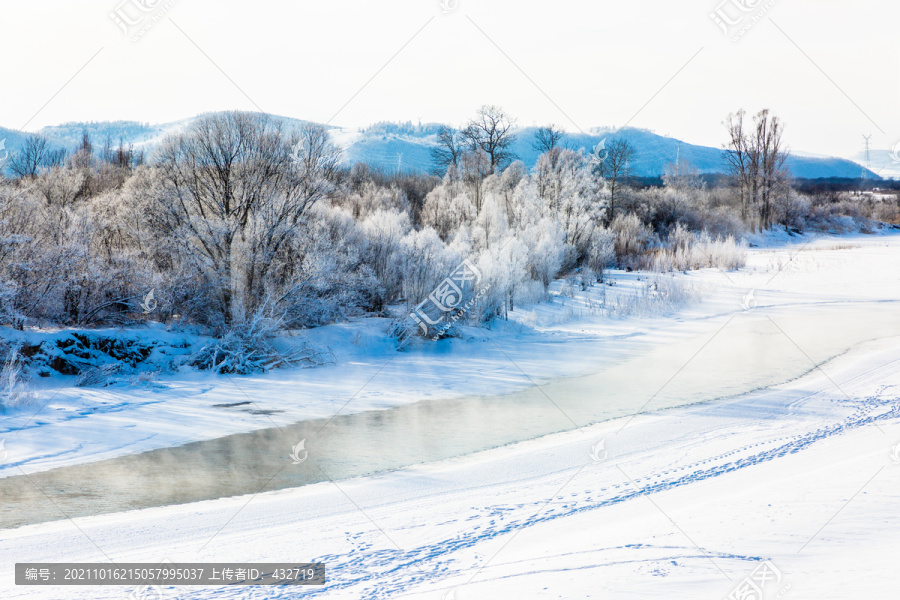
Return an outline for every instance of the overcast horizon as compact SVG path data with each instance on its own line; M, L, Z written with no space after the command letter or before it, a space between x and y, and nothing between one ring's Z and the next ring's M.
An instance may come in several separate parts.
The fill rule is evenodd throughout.
M8 48L20 49L16 60L6 60L0 70L4 81L26 81L0 104L0 126L31 131L68 122L126 120L158 124L219 110L255 110L354 129L381 121L463 123L480 104L500 104L524 126L554 123L572 132L599 127L641 127L695 144L718 147L724 142L723 118L735 110L770 108L787 124L786 141L794 151L847 157L863 150L863 134L872 135L872 148L892 148L900 138L900 119L889 109L898 94L896 79L883 83L878 57L892 57L888 28L900 9L863 1L848 9L835 1L693 0L677 5L657 1L625 6L496 2L488 6L464 0L370 4L335 2L327 5L270 2L248 9L233 1L213 4L196 0L92 0L75 5L54 0L39 4L7 4L0 33ZM735 24L727 37L712 15ZM878 20L855 18L870 15L877 8Z

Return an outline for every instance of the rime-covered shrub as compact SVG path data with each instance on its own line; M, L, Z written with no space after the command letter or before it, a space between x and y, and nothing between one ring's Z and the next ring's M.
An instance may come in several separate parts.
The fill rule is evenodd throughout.
M90 368L79 374L75 384L78 387L103 387L113 383L115 377L120 371L120 364L106 364Z
M725 270L734 270L744 266L746 262L746 248L730 237L724 238L714 238L705 232L695 234L679 223L670 234L666 244L649 252L642 262L642 267L656 272L685 271L710 267Z
M615 243L615 235L607 229L598 227L594 232L592 238L591 243L588 249L586 260L586 265L600 277L605 269L614 265L616 260Z
M789 229L804 230L807 225L806 217L810 211L810 203L808 199L793 191L791 191L784 200L775 207L776 212L775 217L778 223Z
M633 294L616 295L606 305L607 312L610 316L621 317L637 316L641 317L652 316L668 313L700 300L702 295L697 288L673 278L662 275L658 275L642 283L637 293Z
M619 264L628 267L633 267L639 264L642 256L651 243L651 233L635 214L631 214L619 215L611 222L610 231L614 237L614 250Z
M27 378L23 370L23 363L19 347L2 344L0 348L0 413L25 406L36 401L37 397L30 389Z
M293 366L319 366L333 361L334 357L327 349L317 348L307 340L292 341L285 347L280 347L276 342L276 335L285 328L285 319L280 315L273 314L269 304L263 304L255 313L219 332L218 337L202 345L189 359L190 364L200 369L227 374L248 374L264 372L274 368Z
M900 200L895 198L893 201L889 200L880 201L875 204L872 210L872 218L882 222L894 225L900 225Z
M559 224L548 218L545 218L521 232L520 236L528 250L527 268L531 278L544 286L545 292L549 287L551 281L558 275L566 257L566 249L563 241L565 236Z

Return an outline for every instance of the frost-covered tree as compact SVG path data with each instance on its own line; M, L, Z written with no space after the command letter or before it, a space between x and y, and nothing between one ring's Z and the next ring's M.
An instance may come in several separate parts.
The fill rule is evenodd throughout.
M763 109L753 117L752 128L745 124L745 112L741 110L728 116L724 124L728 133L724 156L732 175L735 186L739 191L742 218L751 225L752 229L770 229L777 210L777 204L789 198L789 185L790 173L786 166L788 154L783 142L784 123L768 109Z
M483 322L495 316L506 317L507 313L515 307L515 300L519 290L527 278L528 250L523 242L513 236L498 240L488 248L483 249L478 255L477 264L483 278L479 283L478 300L472 312L475 322Z
M262 281L263 299L258 305L269 304L269 310L288 326L303 327L322 325L357 314L376 305L377 299L384 297L384 289L366 257L370 247L364 229L345 210L322 203L309 208L309 217L298 225L296 235L290 237L289 245L283 246L275 257L267 277Z
M565 234L558 221L548 218L544 218L521 232L521 237L528 250L528 269L532 279L541 283L546 291L552 281L559 273L565 259L566 251L564 238Z
M34 180L34 185L49 205L56 205L65 206L71 204L77 199L85 195L86 176L83 170L56 166L48 169L42 178Z
M368 264L370 264L384 289L385 299L389 302L396 301L403 293L403 282L401 268L404 240L412 228L408 213L394 210L378 210L367 217L361 224L368 241L365 257Z
M479 249L492 247L509 237L509 223L504 208L498 198L493 194L488 194L476 219L472 229L473 245Z
M528 177L528 172L523 162L517 160L510 164L502 173L489 175L483 183L484 194L493 194L502 207L511 226L515 226L518 213L515 203L515 191L519 184Z
M430 227L417 231L410 231L403 241L403 249L398 262L403 278L403 293L406 300L406 309L410 310L427 296L441 280L450 274L452 269L462 260L461 256L447 249L436 231Z
M558 223L563 234L563 241L575 254L568 259L570 267L572 261L581 261L590 245L593 232L600 226L603 215L608 211L610 195L602 179L598 180L592 174L590 161L582 153L569 150L561 150L553 161L548 153L540 156L534 170L534 182L537 187L537 193L546 206L546 211L540 214L549 216Z
M449 240L459 229L469 227L477 215L477 209L469 194L469 186L461 182L451 180L448 176L445 182L430 192L426 197L421 216L424 225L435 229L443 240Z
M618 210L618 202L622 186L627 180L631 173L631 167L637 151L632 144L623 138L616 138L606 143L606 158L597 164L597 168L601 177L606 181L609 192L609 207L607 211L606 222L607 226L614 219Z
M157 225L169 234L171 242L181 245L216 292L221 316L228 322L238 319L262 300L263 285L278 256L287 247L308 210L331 192L341 153L332 143L326 130L316 125L305 125L298 130L290 130L280 121L265 115L240 112L228 112L201 118L185 132L167 139L159 153L158 168L166 184L166 193L160 197L156 207Z

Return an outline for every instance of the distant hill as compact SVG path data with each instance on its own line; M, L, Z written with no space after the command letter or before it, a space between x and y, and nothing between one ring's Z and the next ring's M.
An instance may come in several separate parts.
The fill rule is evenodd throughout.
M330 128L335 141L344 148L346 163L366 162L376 168L409 172L431 172L434 166L431 159L431 150L435 145L440 124L385 123L381 122L361 130ZM625 138L637 149L632 169L635 176L658 177L678 156L694 165L701 173L722 173L725 168L721 149L691 144L642 129L627 128L617 131L597 129L588 134L567 134L561 144L575 150L583 148L589 150L602 140L617 137ZM120 141L151 152L167 134L182 130L199 116L169 123L152 125L129 121L70 123L42 128L39 133L48 137L54 146L72 150L80 145L83 131L88 131L95 148L102 148L108 138L115 148ZM809 179L829 177L858 178L864 170L858 163L846 159L792 155L787 163L794 176ZM539 153L531 148L536 128L527 127L517 130L513 151L529 168L535 164ZM0 127L0 140L6 140L5 147L10 153L21 147L25 134ZM299 125L305 121L285 117L289 123ZM877 178L875 173L868 171L868 177Z
M616 132L602 130L589 134L567 134L561 144L573 150L584 149L588 151L604 139L625 138L637 149L632 169L634 176L653 177L664 174L667 166L679 157L689 162L702 173L721 173L725 171L721 149L691 144L636 128L626 128ZM345 148L349 162L364 162L387 169L396 169L400 164L404 171L430 171L433 167L430 150L436 142L435 124L421 126L422 131L409 131L407 127L399 127L397 132L383 126L373 131L364 130ZM794 176L804 178L842 177L859 178L863 168L859 164L845 159L791 155L786 162ZM531 146L537 128L529 127L518 130L512 150L529 168L535 164L539 154ZM870 170L869 177L876 177Z

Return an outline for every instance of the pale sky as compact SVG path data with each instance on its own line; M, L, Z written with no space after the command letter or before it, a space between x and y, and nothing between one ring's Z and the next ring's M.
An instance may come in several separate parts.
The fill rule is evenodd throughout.
M862 134L872 134L873 148L890 148L900 140L897 62L900 3L870 0L677 0L607 1L443 0L389 1L231 0L0 0L0 82L0 126L30 130L71 121L130 120L159 123L224 109L258 110L347 127L363 126L383 119L461 123L482 104L500 104L524 125L554 122L569 130L630 124L699 144L720 146L724 140L723 117L737 109L772 108L787 124L786 138L791 149L845 157L862 149ZM118 10L119 17L134 22L131 34L153 24L138 41L130 41L110 16ZM709 15L717 11L720 17L735 23L732 34L752 24L738 41L731 41Z

